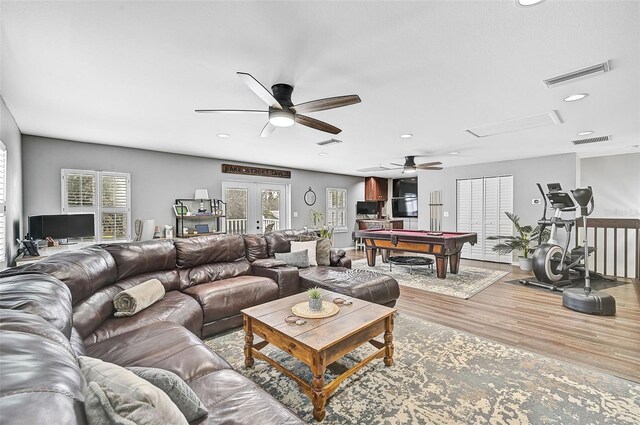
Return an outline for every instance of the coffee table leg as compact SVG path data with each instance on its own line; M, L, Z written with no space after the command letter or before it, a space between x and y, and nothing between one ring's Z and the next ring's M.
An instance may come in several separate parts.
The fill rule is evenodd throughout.
M251 319L244 315L244 321L245 343L244 349L245 361L245 366L251 368L254 364L254 359L252 355L253 339L254 339L252 331Z
M393 358L394 351L393 338L393 334L394 320L393 316L388 316L385 321L385 331L384 335L385 351L384 364L387 366L393 366L394 363Z
M314 407L313 414L314 418L318 421L322 421L326 414L326 394L324 390L324 375L326 368L323 356L316 356L314 359L314 363L311 369L313 374L312 383L312 402Z

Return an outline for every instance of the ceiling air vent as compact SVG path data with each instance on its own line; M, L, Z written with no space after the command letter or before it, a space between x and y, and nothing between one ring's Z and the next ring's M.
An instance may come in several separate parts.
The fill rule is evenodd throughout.
M562 120L555 110L545 113L533 115L496 123L490 124L468 129L466 131L476 137L480 138L517 131L548 125L561 124Z
M611 136L601 136L603 137L599 137L591 138L574 140L571 142L575 145L578 145L594 143L602 142L611 140Z
M318 142L317 141L317 145L322 146L324 146L332 144L338 144L343 142L341 140L333 139L329 139L329 140Z
M577 70L557 76L553 77L543 80L543 81L548 88L554 87L558 85L570 82L604 73L610 71L609 61L605 61L605 62Z

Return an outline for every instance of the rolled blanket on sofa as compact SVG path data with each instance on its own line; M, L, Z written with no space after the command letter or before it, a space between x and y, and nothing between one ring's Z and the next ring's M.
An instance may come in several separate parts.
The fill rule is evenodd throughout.
M148 307L164 297L165 293L164 285L157 279L151 279L119 293L113 298L113 303L116 310L114 317L124 317L131 316Z

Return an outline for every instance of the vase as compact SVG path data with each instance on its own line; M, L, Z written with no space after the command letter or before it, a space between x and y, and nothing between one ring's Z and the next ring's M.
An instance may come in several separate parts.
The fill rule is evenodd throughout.
M309 302L309 306L310 310L312 310L317 311L322 309L322 299L311 299L310 297Z

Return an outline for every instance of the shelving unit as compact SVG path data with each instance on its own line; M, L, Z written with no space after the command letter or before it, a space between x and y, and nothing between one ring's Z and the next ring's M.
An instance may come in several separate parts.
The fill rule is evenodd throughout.
M176 237L186 238L196 236L226 233L226 203L218 199L175 199L174 206L180 206L180 214L176 213L176 224L175 233ZM210 227L210 231L206 233L193 233L195 229L195 224L208 224ZM202 202L205 212L193 212L198 210ZM188 213L184 213L184 207L186 207L191 211ZM186 233L183 231L186 226L190 230Z

